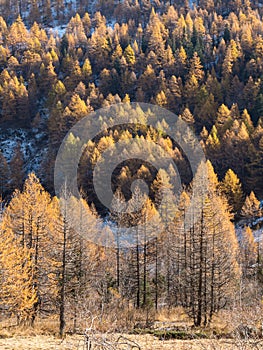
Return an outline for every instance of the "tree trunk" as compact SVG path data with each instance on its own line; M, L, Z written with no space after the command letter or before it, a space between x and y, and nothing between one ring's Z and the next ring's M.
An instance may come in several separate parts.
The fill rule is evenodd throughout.
M158 239L156 236L156 241L155 258L155 308L157 311L158 307Z
M67 232L66 221L64 217L63 222L63 243L62 262L62 272L61 281L60 300L60 307L59 322L60 320L59 329L59 333L61 338L62 338L64 334L65 322L65 286L66 280L65 282L66 276L66 250Z
M204 245L203 238L203 228L204 214L202 210L201 217L201 224L200 235L199 240L200 238L199 245L199 262L198 281L198 300L197 298L198 306L197 313L196 326L200 326L202 321L202 317L203 299L203 252L203 243Z
M120 285L120 245L119 228L117 231L117 240L116 257L116 279L117 289L119 293Z
M137 296L136 305L138 309L140 306L140 267L139 244L139 233L137 228L137 235L136 252L136 269L137 277Z
M145 236L144 243L143 259L144 261L143 278L143 306L146 307L147 299L147 265L146 267L147 261L147 249L146 238ZM145 235L146 237L146 234Z

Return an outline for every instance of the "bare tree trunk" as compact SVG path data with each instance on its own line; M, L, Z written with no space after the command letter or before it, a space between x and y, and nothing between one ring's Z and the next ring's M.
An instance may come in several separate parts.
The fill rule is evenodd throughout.
M214 313L214 306L215 302L214 299L214 295L215 271L215 232L213 232L212 241L212 254L211 271L211 279L210 296L210 308L209 319L209 323L211 322L213 313Z
M117 240L116 257L116 279L117 289L119 293L120 287L120 244L119 229L117 229Z
M145 308L147 301L147 247L146 238L146 234L145 232L144 242L143 259L144 266L143 267L143 305ZM146 232L146 227L145 230Z
M155 253L155 308L157 311L158 307L158 296L159 298L158 293L158 238L156 237L155 241L156 246Z
M138 309L140 306L140 259L139 240L139 236L138 227L137 229L137 234L136 251L136 265L137 289L137 294L136 305Z
M199 239L199 262L198 281L198 301L197 299L198 304L197 317L196 322L196 326L200 326L201 325L202 317L203 297L203 252L203 243L204 245L203 236L203 226L204 214L202 209L200 236Z
M60 310L59 319L60 323L59 326L59 331L60 337L63 337L64 333L65 323L65 293L66 273L66 252L67 232L67 227L66 218L63 218L63 241L62 262L61 282L60 299Z

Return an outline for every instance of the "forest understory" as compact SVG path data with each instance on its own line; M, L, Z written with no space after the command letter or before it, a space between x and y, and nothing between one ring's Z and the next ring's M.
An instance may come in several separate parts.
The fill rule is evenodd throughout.
M86 324L86 329L82 334L79 330L73 334L70 325L62 340L56 331L58 328L58 322L54 318L42 319L37 319L34 328L22 327L15 326L15 319L10 319L1 322L0 329L0 348L6 350L56 350L85 350L89 349L120 350L132 349L151 350L174 350L172 349L184 350L261 350L263 346L263 342L262 335L254 333L255 329L251 328L240 328L240 320L235 317L228 312L224 312L216 318L212 324L208 327L193 327L191 322L181 308L168 311L163 311L155 314L153 318L155 321L148 320L148 325L141 323L141 328L126 329L121 333L112 329L109 332L108 322L99 322L96 326L90 327L92 323ZM90 339L90 347L88 347L87 339Z

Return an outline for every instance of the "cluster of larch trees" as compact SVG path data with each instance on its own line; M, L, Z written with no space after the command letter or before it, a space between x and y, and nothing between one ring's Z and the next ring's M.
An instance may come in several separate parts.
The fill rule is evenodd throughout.
M65 305L70 299L71 307L71 312L89 295L90 289L86 287L92 277L93 269L91 263L100 266L104 254L97 254L99 249L95 247L81 236L74 233L71 228L75 219L72 208L79 211L79 216L84 217L89 223L89 227L85 227L85 234L88 234L89 230L99 230L96 220L96 216L91 211L84 200L77 201L73 196L62 200L51 197L43 188L36 176L32 173L28 176L23 187L23 191L15 191L10 202L7 207L2 207L1 214L1 254L0 258L1 264L1 301L2 309L9 315L16 315L19 324L33 324L36 316L40 313L42 315L59 314L60 322L60 333L63 333L65 325ZM81 222L78 217L78 223L81 229Z
M230 307L238 291L240 278L250 278L252 269L256 266L256 274L260 273L260 261L262 252L255 242L251 230L247 227L242 231L243 239L239 245L229 211L229 205L221 189L223 185L219 182L210 162L200 165L193 184L194 194L190 189L182 192L178 203L172 207L175 202L170 191L172 184L164 170L160 170L155 183L156 190L161 197L164 190L170 193L161 208L149 199L145 198L145 205L141 211L130 211L127 218L118 212L112 214L111 219L119 228L123 226L122 220L131 225L139 225L138 239L133 246L123 248L118 242L118 235L108 227L102 224L93 206L89 207L84 199L79 200L65 193L61 199L53 198L46 192L35 175L30 173L21 192L16 189L9 204L1 209L0 260L1 308L4 314L16 316L19 323L33 324L36 316L59 315L60 335L64 333L67 320L72 320L77 330L79 317L86 317L85 311L106 312L107 307L121 297L120 309L131 303L136 307L148 310L161 305L174 306L183 306L196 325L208 324L216 312L225 307ZM253 193L246 200L241 212L248 218L259 214L259 205ZM135 210L138 202L144 196L137 187L130 205ZM102 246L99 237L107 230L108 243ZM203 191L203 180L208 181L207 191ZM91 237L98 237L97 243L92 243ZM125 198L119 189L117 196ZM162 211L166 215L158 215L158 210ZM156 186L158 178L161 186Z
M28 30L20 16L11 23L0 18L0 61L1 65L0 82L0 96L1 122L9 125L30 126L44 131L48 134L50 147L39 174L51 191L52 167L56 149L71 126L91 111L118 102L140 101L158 104L178 114L201 135L206 152L221 180L228 168L234 169L240 179L247 194L254 190L259 197L261 193L262 149L262 91L261 72L263 47L262 38L263 32L261 14L249 2L228 6L226 12L222 13L222 2L211 5L201 1L197 9L180 11L183 3L159 8L154 4L142 15L119 19L113 27L109 27L105 16L100 12L91 15L87 12L76 14L68 21L63 37L49 31L34 21ZM118 4L123 12L128 3ZM142 2L133 6L147 6Z
M31 174L25 181L25 166L19 144L10 163L0 152L0 190L6 203L1 210L0 267L2 309L4 313L17 315L19 322L33 322L37 315L57 314L60 319L60 334L64 332L66 321L72 317L77 328L79 314L95 307L101 310L118 298L139 308L149 308L164 305L183 306L196 325L209 323L214 313L228 305L238 288L241 278L259 282L262 277L262 249L254 240L250 227L261 214L259 202L255 194L262 195L263 109L262 65L263 61L263 42L262 9L257 9L255 1L200 1L197 8L190 10L187 1L168 2L126 1L114 5L115 26L107 26L109 7L103 0L98 3L102 11L89 15L83 1L76 1L80 14L64 12L65 2L19 1L20 7L13 11L16 2L8 2L8 8L1 12L7 17L0 17L0 123L9 127L29 126L48 135L50 147L39 174L48 190L53 191L53 164L57 149L68 130L91 111L119 102L141 101L157 104L179 114L181 119L201 136L203 149L216 170L208 163L208 191L204 193L202 187L205 165L201 166L195 178L191 179L184 160L169 138L152 130L122 130L106 131L97 142L89 141L80 163L79 177L88 195L87 201L77 199L65 193L66 201L54 198L42 187L35 175ZM87 167L93 169L102 152L121 138L128 141L136 134L137 146L149 137L160 144L175 161L183 176L186 187L177 204L171 195L164 204L161 200L164 186L167 193L173 190L174 171L170 166L156 173L148 164L127 163L116 170L113 187L120 197L129 198L130 184L137 178L146 180L150 187L150 195L143 210L126 217L112 213L111 218L119 228L123 221L132 225L141 224L137 244L126 251L118 243L118 237L102 224L98 214L107 215L90 189L91 181L86 171ZM108 230L108 236L118 244L116 248L92 244L86 237L94 237L103 230ZM55 5L57 24L67 23L65 33L62 37L43 28L40 23L49 24L54 14ZM238 242L234 231L233 220L243 218L242 240ZM20 16L11 19L11 14L23 13L30 7L30 19L23 21ZM77 140L72 134L68 140L73 151ZM189 184L191 180L200 192L192 193ZM79 217L86 217L89 224L85 224ZM6 8L7 2L3 1L0 8ZM144 195L136 190L137 199ZM76 219L74 208L80 208ZM136 199L130 203L136 208ZM74 228L78 220L78 233Z

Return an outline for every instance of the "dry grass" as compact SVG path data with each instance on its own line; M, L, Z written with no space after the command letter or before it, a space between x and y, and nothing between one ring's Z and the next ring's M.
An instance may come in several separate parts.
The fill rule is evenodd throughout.
M161 341L150 335L139 336L141 335L134 336L127 335L128 338L135 341L140 345L142 350L209 350L237 350L244 349L248 350L257 349L263 349L263 343L257 347L250 346L249 344L244 345L236 344L233 341L227 340L214 341L210 340L186 341L175 340L167 341ZM76 350L84 349L83 344L83 339L79 336L68 336L62 341L57 338L50 336L43 336L38 336L30 337L20 336L4 339L0 339L0 349L3 350ZM118 334L114 334L112 337L116 338Z
M34 328L23 328L15 326L15 319L3 320L0 324L0 350L51 350L55 349L60 350L84 350L84 337L79 335L67 335L63 341L57 337L58 325L58 319L49 317L48 319L37 319ZM263 339L260 344L257 340L250 343L239 338L233 340L227 339L213 340L213 334L227 334L235 328L240 321L234 323L233 317L226 312L222 312L215 317L211 328L201 329L212 339L180 340L160 340L152 335L148 334L124 335L129 339L134 341L139 344L142 350L228 350L263 350ZM163 310L149 315L151 319L155 321L150 328L160 328L168 326L183 329L187 332L198 331L191 328L191 322L182 309L176 308L177 309ZM119 325L119 315L112 313L111 316L106 317L95 325L95 329L100 330L103 337L107 336L111 341L115 341L119 335L116 331ZM137 310L128 310L122 315L123 329L128 326L134 326L134 322L145 323L145 316ZM72 326L69 321L67 330L71 331ZM86 318L87 326L88 326L88 318ZM95 346L93 350L99 350ZM230 320L232 321L230 328ZM107 330L107 335L104 334ZM128 349L127 347L122 349Z

